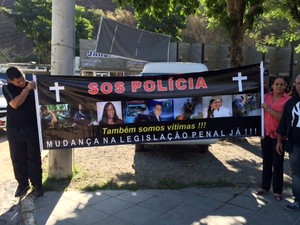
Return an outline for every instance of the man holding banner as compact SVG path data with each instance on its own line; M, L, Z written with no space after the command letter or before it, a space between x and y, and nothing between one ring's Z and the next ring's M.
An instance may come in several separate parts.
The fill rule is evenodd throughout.
M3 86L3 93L8 104L7 109L7 137L9 144L11 158L15 177L18 183L18 187L15 193L15 197L20 197L26 194L30 187L29 184L29 180L34 189L34 195L39 196L43 196L42 181L41 154L39 145L39 141L37 127L37 120L35 106L35 101L33 89L35 88L35 82L31 81L31 82L25 80L24 75L18 67L11 67L7 69L6 73L9 83Z

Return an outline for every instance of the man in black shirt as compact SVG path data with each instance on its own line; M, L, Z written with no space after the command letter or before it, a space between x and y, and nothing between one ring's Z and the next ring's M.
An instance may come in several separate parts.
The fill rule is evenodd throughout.
M23 72L17 67L9 67L6 72L8 84L3 86L3 93L8 104L7 107L7 137L9 144L11 158L15 177L18 183L18 187L15 193L15 197L20 197L26 194L30 187L29 184L29 180L33 188L33 193L37 196L43 196L42 181L41 154L39 144L36 115L34 94L35 82L25 80Z
M300 79L300 75L298 75L295 80L295 88L296 92L293 94L292 98L287 101L284 107L284 109L277 131L278 135L277 140L276 151L280 154L284 154L284 150L289 152L289 155L292 173L292 188L293 194L295 198L293 203L286 205L285 208L289 210L293 210L300 209L300 137ZM287 137L287 143L284 148L282 141L284 137Z

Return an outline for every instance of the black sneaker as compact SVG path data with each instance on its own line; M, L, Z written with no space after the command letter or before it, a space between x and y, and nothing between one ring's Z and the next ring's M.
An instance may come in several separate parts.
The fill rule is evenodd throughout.
M42 187L35 187L34 186L33 191L34 196L39 197L44 195L44 192Z
M16 189L14 197L20 197L26 194L29 189L30 188L28 184L26 185L18 185L17 189Z
M285 209L290 210L296 210L300 209L300 206L298 202L294 202L294 203L289 204L285 206Z

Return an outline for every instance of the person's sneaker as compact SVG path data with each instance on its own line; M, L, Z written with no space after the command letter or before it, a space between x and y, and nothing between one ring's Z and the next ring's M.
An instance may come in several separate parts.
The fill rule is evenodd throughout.
M30 188L28 184L26 185L21 185L23 184L19 185L18 185L17 189L16 189L14 197L20 197L26 194L29 189Z
M300 204L298 202L294 202L294 203L289 204L285 206L285 209L290 210L295 210L300 209Z
M35 187L34 186L33 191L34 196L39 197L44 195L44 192L42 187Z

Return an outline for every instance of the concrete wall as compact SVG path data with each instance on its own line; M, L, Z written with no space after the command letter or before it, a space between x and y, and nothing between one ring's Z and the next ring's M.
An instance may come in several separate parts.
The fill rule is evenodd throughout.
M290 79L291 83L294 79L294 77L300 73L300 54L292 54L293 50L290 48L281 48L269 47L269 52L264 55L258 52L255 47L243 47L243 65L246 65L259 63L264 60L264 64L265 68L268 72L269 76L283 75ZM196 43L171 43L169 51L169 61L176 61L205 63L210 70L228 68L228 45L220 45ZM104 54L92 57L87 54L96 48L96 41L90 40L80 40L80 62L81 70L105 70L124 71L125 75L138 74L142 69L145 62L115 57L111 58L107 55Z
M268 69L269 76L273 76L280 75L285 76L290 79L290 82L292 82L296 75L300 74L300 54L293 53L293 48L282 48L268 47L268 53L264 55L257 51L255 47L243 47L243 65L246 65L259 63L264 60L264 66L267 71ZM200 44L202 43L180 43L178 53L179 54L178 58L182 59L182 61L199 62L203 62L207 65L210 70L217 69L228 68L228 45ZM174 48L177 45L170 45ZM176 56L172 58L176 58Z

